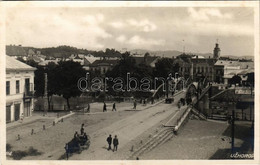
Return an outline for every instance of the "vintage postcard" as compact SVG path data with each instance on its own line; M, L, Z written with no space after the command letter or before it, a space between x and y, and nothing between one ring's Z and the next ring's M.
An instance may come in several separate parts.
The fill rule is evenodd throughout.
M259 17L259 1L204 1L164 2L100 1L68 1L58 2L52 1L38 2L32 1L16 2L6 1L0 3L0 35L1 119L1 164L132 164L259 164Z

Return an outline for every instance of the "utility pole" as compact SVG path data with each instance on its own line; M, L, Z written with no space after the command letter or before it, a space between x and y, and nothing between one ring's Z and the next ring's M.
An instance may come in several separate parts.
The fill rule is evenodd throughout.
M231 134L232 140L231 140L232 154L234 154L234 135L235 129L234 131L235 117L235 113L233 108L232 113L232 117L231 130Z

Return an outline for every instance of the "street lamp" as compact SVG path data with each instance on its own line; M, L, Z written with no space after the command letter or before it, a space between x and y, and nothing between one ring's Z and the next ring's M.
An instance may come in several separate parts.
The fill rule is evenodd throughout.
M234 147L235 149L234 144L235 129L235 106L237 102L237 99L234 97L233 97L230 99L227 100L231 102L233 106L232 109L231 124L231 151L233 155L234 153Z

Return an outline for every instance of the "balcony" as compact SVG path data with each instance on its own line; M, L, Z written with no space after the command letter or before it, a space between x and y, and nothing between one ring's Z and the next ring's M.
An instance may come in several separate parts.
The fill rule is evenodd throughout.
M26 84L24 88L24 98L30 98L34 96L34 92L33 83L29 83L31 84Z

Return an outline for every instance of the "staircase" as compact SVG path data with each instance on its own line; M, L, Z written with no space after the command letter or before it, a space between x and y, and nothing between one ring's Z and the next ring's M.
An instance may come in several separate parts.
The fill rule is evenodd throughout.
M139 157L144 153L150 151L159 145L164 143L169 140L174 136L173 131L171 128L166 128L168 129L163 129L163 130L157 133L149 140L144 144L140 146L137 150L133 152L131 156L128 158L131 160L136 159L134 158Z
M212 114L211 116L208 116L208 119L217 120L223 121L227 121L227 116L225 115Z
M192 108L192 113L199 117L201 120L207 120L207 118L203 113L197 112L199 111L194 108Z

